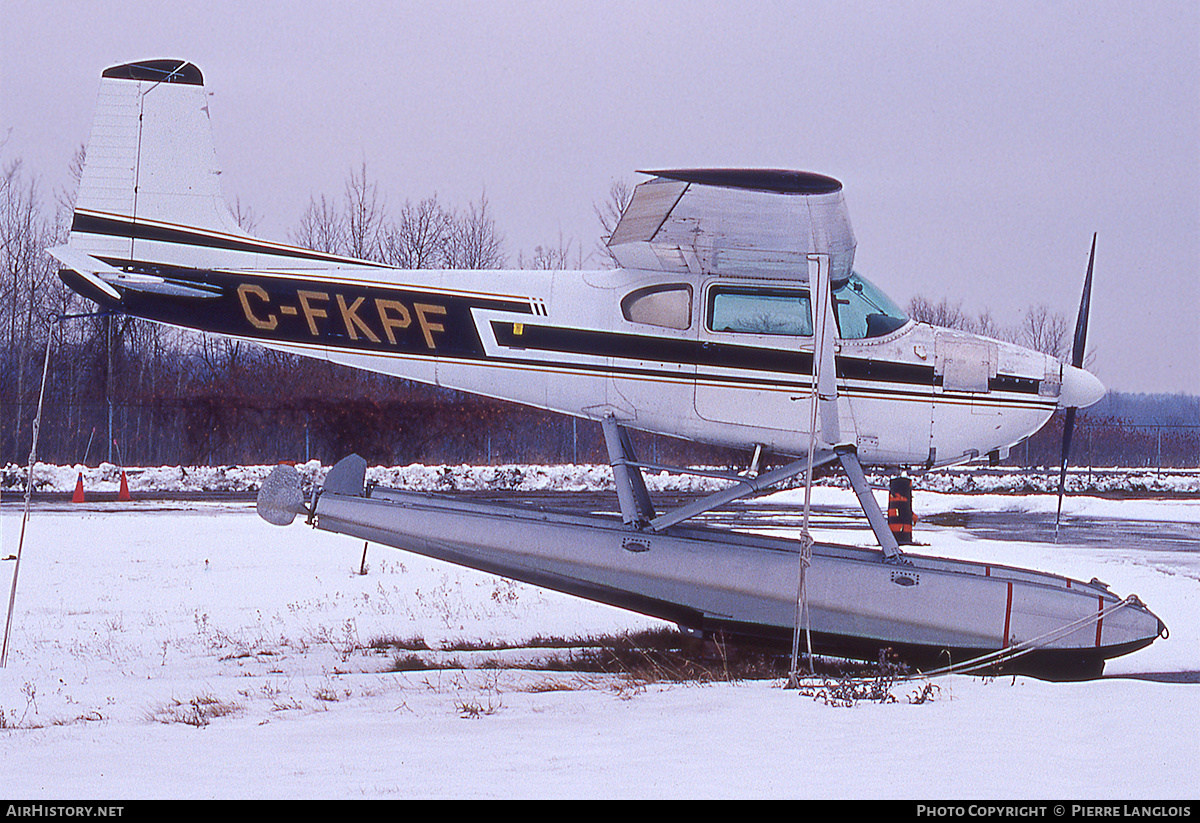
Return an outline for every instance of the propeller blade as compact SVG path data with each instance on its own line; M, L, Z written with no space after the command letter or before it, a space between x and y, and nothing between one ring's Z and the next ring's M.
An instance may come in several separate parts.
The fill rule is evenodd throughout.
M1082 369L1085 352L1097 234L1094 233L1090 251L1088 265L1074 336L1071 365ZM1065 482L1071 442L1077 407L1067 407L1064 421L1055 530L1055 539L1057 543L1060 528L1062 507L1065 491Z
M1061 518L1061 513L1065 490L1065 481L1071 441L1076 412L1074 406L1067 409L1064 421L1064 428L1061 457L1061 461L1055 529L1055 540L1057 543Z
M1076 324L1071 364L1078 368L1082 368L1086 344L1087 329L1090 306L1092 279L1097 234L1094 233L1082 297Z

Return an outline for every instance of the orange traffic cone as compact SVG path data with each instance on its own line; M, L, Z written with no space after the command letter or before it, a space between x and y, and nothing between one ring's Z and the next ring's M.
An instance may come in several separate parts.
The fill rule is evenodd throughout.
M124 470L122 470L120 488L118 496L118 500L123 501L127 501L131 500L126 474Z
M83 483L82 472L79 472L72 500L73 503L85 503L85 495Z

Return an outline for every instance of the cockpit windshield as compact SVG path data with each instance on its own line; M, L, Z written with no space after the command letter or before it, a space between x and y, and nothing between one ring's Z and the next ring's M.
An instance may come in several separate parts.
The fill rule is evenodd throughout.
M839 330L839 336L844 339L859 339L885 336L900 328L908 322L908 316L885 294L872 283L857 272L852 272L847 280L833 288L833 302Z

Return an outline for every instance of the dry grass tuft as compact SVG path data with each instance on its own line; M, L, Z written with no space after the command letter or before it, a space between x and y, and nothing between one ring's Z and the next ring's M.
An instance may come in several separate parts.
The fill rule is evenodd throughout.
M208 725L212 719L227 716L241 710L240 705L222 700L210 694L203 694L185 702L174 699L169 703L150 713L149 719L165 724L180 723L200 728Z

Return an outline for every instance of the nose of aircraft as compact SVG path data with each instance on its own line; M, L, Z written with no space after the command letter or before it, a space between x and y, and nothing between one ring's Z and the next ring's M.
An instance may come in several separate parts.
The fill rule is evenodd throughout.
M1085 408L1099 401L1106 392L1104 385L1091 373L1083 369L1064 364L1062 371L1062 384L1058 404L1062 408Z

